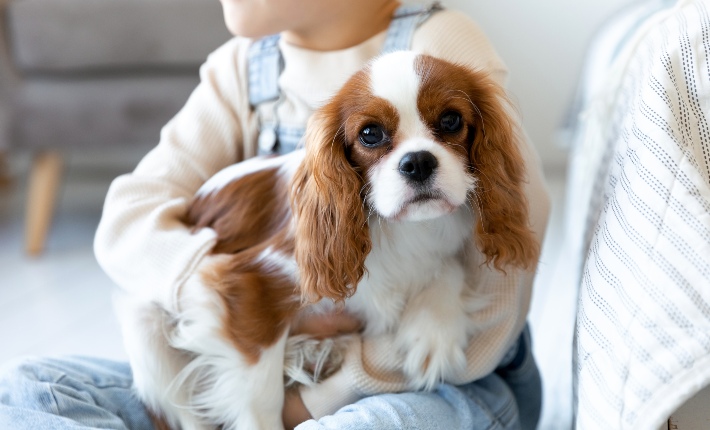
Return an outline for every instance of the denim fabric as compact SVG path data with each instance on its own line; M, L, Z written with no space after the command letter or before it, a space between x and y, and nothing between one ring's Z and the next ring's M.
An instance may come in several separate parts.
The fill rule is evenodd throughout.
M340 429L344 430L435 429L455 430L459 429L532 430L536 428L540 416L542 391L540 375L533 356L529 329L527 325L518 341L504 357L499 368L493 374L463 386L440 385L435 391L377 395L363 399L354 404L341 409L333 415L324 417L317 421L311 420L299 425L296 430L319 430Z
M59 430L96 428L113 429L152 430L153 426L145 408L133 393L131 372L128 364L95 358L72 357L63 359L41 358L30 358L4 365L0 370L0 429L25 430L41 430L48 429Z
M477 381L458 387L442 384L435 391L377 395L362 400L318 421L311 420L298 426L298 430L335 429L448 429L534 429L539 416L541 395L539 374L531 353L529 334L526 330L501 367L494 373ZM26 430L45 429L67 430L80 428L149 430L153 427L147 412L131 390L131 372L128 364L95 358L27 359L5 365L0 371L0 429Z
M277 34L265 37L255 42L250 46L248 66L249 98L250 104L253 108L261 103L279 98L278 79L284 67L284 63L279 50L278 43L281 35Z
M298 426L296 430L321 430L330 429L353 430L381 430L400 429L415 430L444 429L448 430L479 429L512 430L521 429L518 411L512 392L498 375L492 374L473 383L458 387L442 384L434 392L417 392L379 395L365 398L352 405L343 408L333 415L324 417L317 421L311 420Z
M542 383L539 370L532 354L532 342L529 328L527 324L525 329L514 346L502 361L500 367L494 372L503 379L512 392L517 404L522 430L534 430L539 420L542 406Z
M437 3L427 7L420 5L402 5L395 13L394 18L389 26L384 44L381 53L384 54L401 50L408 50L411 45L412 38L417 27L427 20L436 11L441 10L441 6Z
M281 34L268 36L254 42L250 47L248 55L248 87L250 106L257 112L259 119L258 155L286 154L296 149L305 133L305 125L300 127L288 126L281 124L277 114L278 107L283 101L278 82L280 75L284 68L284 61L278 45ZM265 119L263 112L259 111L259 105L268 106L267 102L271 104Z

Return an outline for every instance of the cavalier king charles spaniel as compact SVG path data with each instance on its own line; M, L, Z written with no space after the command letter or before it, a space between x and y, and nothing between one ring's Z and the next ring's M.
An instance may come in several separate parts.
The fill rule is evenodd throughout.
M196 229L210 227L218 233L218 243L193 276L180 288L178 312L170 312L153 303L129 303L121 310L126 344L139 397L172 428L279 429L286 383L314 384L338 368L348 337L320 340L290 333L293 323L305 315L345 310L363 321L362 337L390 335L395 354L402 354L402 371L413 390L430 388L466 366L465 350L474 329L468 314L486 299L476 296L476 273L488 264L500 271L535 268L540 246L530 228L527 202L523 190L526 175L518 135L503 90L484 73L411 51L380 56L353 76L327 104L315 112L308 124L304 149L283 156L254 158L224 169L204 184L192 201L185 221Z

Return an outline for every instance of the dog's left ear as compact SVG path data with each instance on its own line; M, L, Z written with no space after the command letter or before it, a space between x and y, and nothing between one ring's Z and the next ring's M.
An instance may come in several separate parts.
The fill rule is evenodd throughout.
M346 156L346 144L337 102L333 101L313 114L308 124L305 139L305 158L295 175L291 194L293 211L295 218L295 256L299 269L302 301L313 302L325 297L340 302L352 295L365 270L364 261L371 248L371 243L361 193L364 184L360 176L349 163Z
M526 143L522 141L511 107L503 90L486 75L476 73L472 73L468 95L476 106L477 130L469 152L471 165L478 182L473 199L477 203L480 213L480 217L475 227L476 239L478 245L487 258L486 263L492 263L495 268L502 271L508 266L526 269L534 268L538 262L540 251L540 245L530 226L528 202L524 190L526 179L525 162L519 147Z

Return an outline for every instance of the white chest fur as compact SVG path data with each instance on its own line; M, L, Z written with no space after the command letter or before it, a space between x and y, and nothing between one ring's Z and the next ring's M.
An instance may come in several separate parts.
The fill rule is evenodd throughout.
M472 237L473 214L470 208L464 206L450 214L436 219L418 222L391 222L374 218L370 220L370 234L374 248L365 261L367 272L359 284L356 292L347 302L346 307L362 317L367 323L366 334L371 335L379 334L393 329L401 317L403 310L410 299L435 284L440 284L437 280L447 276L444 272L454 270L463 273L465 261L464 251L465 245ZM439 292L443 295L459 295L462 285L441 285L445 290Z

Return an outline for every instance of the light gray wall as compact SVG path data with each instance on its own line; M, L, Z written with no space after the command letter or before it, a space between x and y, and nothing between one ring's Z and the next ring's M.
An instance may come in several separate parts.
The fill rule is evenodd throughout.
M560 147L557 131L573 98L586 48L595 31L615 11L636 1L633 0L442 0L443 6L463 11L472 17L484 30L510 70L509 89L520 106L525 127L539 151L547 168L564 167L566 160L565 152ZM422 0L413 0L412 3L422 3Z

